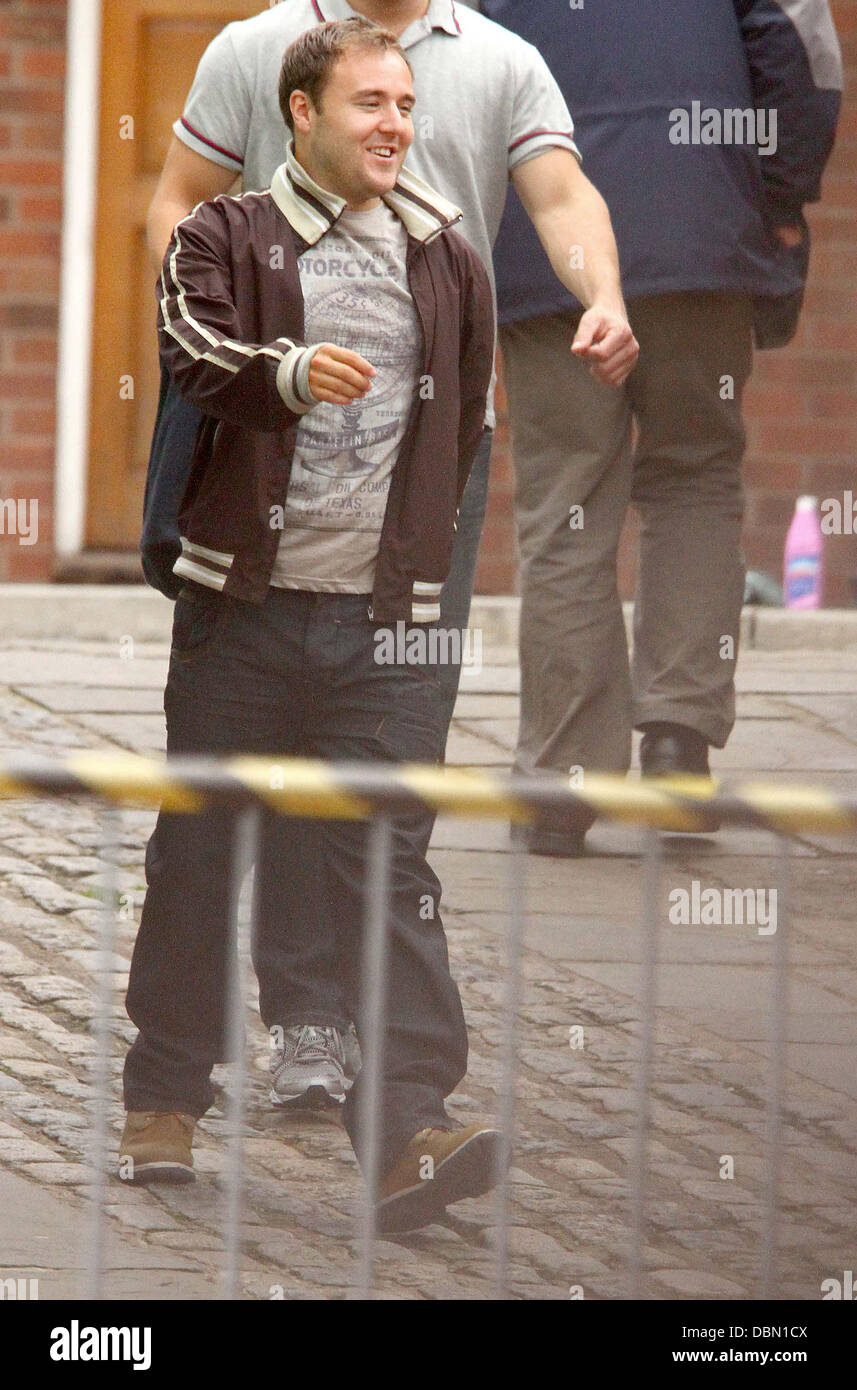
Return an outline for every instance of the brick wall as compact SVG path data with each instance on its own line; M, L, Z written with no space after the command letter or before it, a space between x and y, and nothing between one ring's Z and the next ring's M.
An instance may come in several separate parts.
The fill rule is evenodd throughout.
M798 492L816 493L822 500L851 490L857 497L857 97L857 0L834 0L833 8L845 60L845 97L836 145L823 182L822 201L807 211L813 238L811 270L802 318L795 340L785 350L758 354L747 398L749 441L746 476L749 486L746 539L748 563L777 572L781 565L784 539ZM825 550L825 604L832 606L850 603L848 576L857 574L857 536L828 537Z
M49 578L52 567L52 506L55 427L55 369L60 251L62 120L66 5L58 0L0 0L0 498L39 499L39 540L34 546L19 545L17 536L0 529L0 580ZM833 8L845 54L848 90L838 145L824 183L824 202L810 211L815 248L805 311L797 339L785 350L759 355L746 401L749 430L746 548L749 564L779 572L785 530L798 491L814 491L824 498L857 489L857 301L854 266L857 255L857 103L853 95L857 63L857 0L834 0ZM501 388L501 414L477 584L483 594L514 591L517 567L512 513L513 479ZM857 538L844 536L827 541L827 601L832 604L849 602L848 576L857 570ZM634 520L630 517L619 566L625 594L632 590Z
M748 567L764 569L780 577L785 536L798 493L811 491L823 499L857 491L857 95L857 0L833 0L833 9L845 61L846 91L837 143L823 183L823 201L807 210L813 238L811 272L798 336L786 349L756 354L753 377L745 396L748 433L745 547ZM477 577L477 589L484 593L504 593L516 589L517 572L512 514L513 482L504 399L501 394L502 411L496 440L488 514ZM827 538L825 552L825 603L830 606L850 604L849 575L857 575L857 535ZM636 523L630 514L620 553L620 582L625 598L634 592Z
M12 533L6 509L0 512L0 580L48 578L52 562L52 509L55 431L55 379L61 237L62 129L66 5L52 0L4 0L0 5L0 502L14 498L24 500L23 530L32 534L33 500L38 501L38 538L34 544L20 544L21 535Z

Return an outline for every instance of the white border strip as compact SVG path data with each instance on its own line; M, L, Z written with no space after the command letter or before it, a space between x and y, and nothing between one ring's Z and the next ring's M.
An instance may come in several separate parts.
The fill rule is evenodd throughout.
M63 201L57 391L54 546L57 555L68 556L83 550L87 491L95 239L101 31L101 0L68 0L66 43L67 78L65 87Z

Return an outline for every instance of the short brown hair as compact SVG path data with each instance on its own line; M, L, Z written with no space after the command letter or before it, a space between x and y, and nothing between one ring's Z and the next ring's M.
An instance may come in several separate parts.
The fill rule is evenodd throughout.
M320 109L320 98L336 63L347 51L358 49L395 52L402 58L411 73L411 65L395 34L363 17L355 17L347 20L326 22L309 29L290 45L283 57L278 90L280 110L290 131L295 133L290 106L291 93L302 90L309 96L315 108Z

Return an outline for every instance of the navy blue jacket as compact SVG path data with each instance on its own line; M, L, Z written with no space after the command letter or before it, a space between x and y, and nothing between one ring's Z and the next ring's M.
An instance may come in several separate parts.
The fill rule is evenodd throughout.
M802 205L819 199L821 175L833 143L842 83L841 56L827 0L589 0L573 9L567 0L481 0L480 11L537 46L551 67L572 112L584 170L608 202L619 249L626 297L690 290L738 290L755 296L757 346L781 346L795 330L808 266L808 235L802 215ZM513 189L494 254L501 321L524 319L579 306L557 279ZM678 143L684 109L692 138L696 102L696 136L717 130L707 111L777 109L776 141L770 124L756 129L772 152L761 156L753 143ZM773 228L786 222L804 225L804 244L790 253L774 238ZM748 138L747 126L737 125L737 138Z

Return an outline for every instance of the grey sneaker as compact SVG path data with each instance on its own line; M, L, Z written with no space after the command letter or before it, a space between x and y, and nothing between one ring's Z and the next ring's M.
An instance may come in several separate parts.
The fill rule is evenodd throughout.
M271 1045L270 1069L271 1079L271 1100L275 1105L299 1108L319 1109L342 1104L346 1097L342 1036L336 1028L311 1025L270 1029Z

